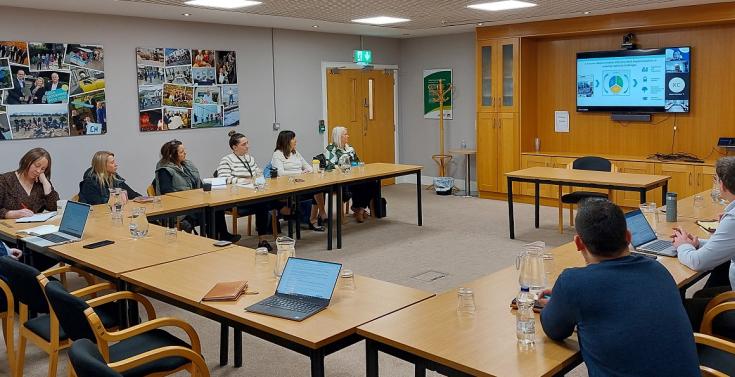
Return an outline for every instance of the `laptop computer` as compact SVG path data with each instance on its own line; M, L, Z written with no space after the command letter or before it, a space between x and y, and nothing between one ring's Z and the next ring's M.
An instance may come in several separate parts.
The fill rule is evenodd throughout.
M632 211L625 215L628 229L632 236L631 243L636 251L666 256L675 257L677 252L671 241L658 239L654 231L640 209Z
M91 208L90 205L72 201L68 201L65 208L59 228L57 232L37 236L25 237L23 241L42 247L52 246L67 243L79 241L81 240Z
M246 311L274 316L297 321L301 321L324 309L329 305L341 268L341 264L336 263L290 257L287 262L274 295L246 308Z

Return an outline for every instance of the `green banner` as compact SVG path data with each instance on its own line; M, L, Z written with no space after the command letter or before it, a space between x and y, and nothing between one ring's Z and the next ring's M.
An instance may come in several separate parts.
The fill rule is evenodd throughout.
M452 69L432 69L423 71L423 85L424 107L424 119L439 119L439 105L437 92L440 81L445 92L451 86L452 82ZM453 119L452 106L452 94L450 90L444 96L444 119Z

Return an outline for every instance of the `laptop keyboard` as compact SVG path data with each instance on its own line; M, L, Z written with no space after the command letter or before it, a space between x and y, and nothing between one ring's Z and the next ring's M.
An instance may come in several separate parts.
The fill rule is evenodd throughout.
M644 247L647 249L653 251L662 251L667 249L671 247L672 243L668 241L660 240L658 240Z
M45 234L38 237L54 243L58 243L68 241L70 240L68 239L55 234Z
M271 307L289 310L298 312L307 313L321 308L321 305L302 300L276 296L272 296L264 300L259 304Z

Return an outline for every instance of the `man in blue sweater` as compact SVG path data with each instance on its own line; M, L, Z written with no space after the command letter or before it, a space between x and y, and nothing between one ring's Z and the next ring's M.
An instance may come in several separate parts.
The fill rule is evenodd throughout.
M608 200L594 199L585 202L580 206L576 219L574 242L587 263L586 267L565 269L556 281L551 298L541 303L546 305L541 313L541 324L548 337L555 340L562 340L572 335L576 326L581 351L590 376L701 376L692 330L675 283L668 271L656 261L645 257L630 255L628 247L631 238L622 210Z

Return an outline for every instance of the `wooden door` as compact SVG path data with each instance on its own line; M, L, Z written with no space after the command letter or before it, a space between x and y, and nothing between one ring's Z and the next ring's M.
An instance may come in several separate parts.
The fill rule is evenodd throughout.
M374 162L395 163L394 133L395 129L394 106L394 72L390 70L370 70L363 72L363 86L366 90L364 112L365 126L363 136L363 147L360 155L363 160L370 163Z
M350 138L349 144L353 146L362 159L364 149L363 134L364 113L363 106L363 89L361 85L361 70L327 69L327 99L328 121L328 143L332 143L331 134L333 128L339 126L347 127Z
M477 126L477 157L476 162L478 189L481 191L497 192L498 186L498 172L497 168L498 148L495 114L489 113L478 113Z
M496 46L494 41L478 41L476 56L476 70L477 90L478 94L477 101L477 107L478 111L495 111L496 107L495 100L496 96L494 83L495 79L495 52Z
M644 174L655 174L655 169L653 163L631 161L613 161L621 173ZM614 193L615 201L619 206L634 208L638 208L640 201L640 195L638 192L630 191L618 191ZM655 201L658 205L662 205L661 200L661 188L647 192L647 202L651 202Z
M655 174L671 176L671 178L668 184L668 192L673 192L677 193L677 198L680 199L693 195L696 191L694 175L695 166L685 164L663 163L657 163L655 169Z
M517 114L511 113L499 113L495 115L497 119L498 151L498 179L498 186L501 193L507 193L507 180L504 174L519 169L520 163L519 128L519 118ZM514 189L518 189L519 186L514 185Z

